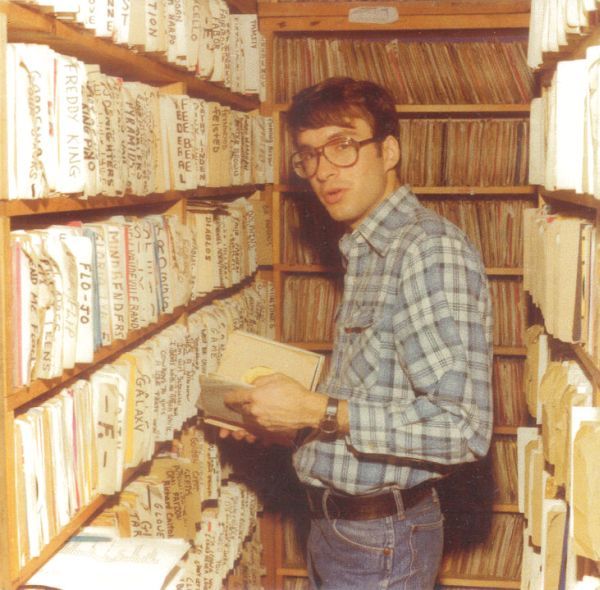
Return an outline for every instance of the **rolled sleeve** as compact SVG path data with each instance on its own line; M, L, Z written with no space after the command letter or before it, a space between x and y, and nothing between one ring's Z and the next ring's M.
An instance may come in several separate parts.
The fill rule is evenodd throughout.
M489 304L486 279L479 261L457 241L447 236L427 238L416 243L404 257L398 280L397 304L393 318L393 335L397 358L396 370L402 370L412 389L412 399L394 399L378 404L368 400L349 399L350 432L347 441L360 453L374 453L447 464L472 461L487 454L492 430L491 396L489 383L490 357L489 328L486 324Z

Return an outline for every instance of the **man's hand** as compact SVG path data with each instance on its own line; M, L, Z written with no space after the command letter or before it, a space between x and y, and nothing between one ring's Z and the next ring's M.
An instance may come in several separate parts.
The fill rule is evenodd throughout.
M243 413L250 429L254 425L259 429L274 433L291 433L301 428L317 426L325 410L327 397L322 394L309 391L296 381L280 373L275 373L270 375L257 378L253 383L255 387L251 389L237 390L226 395L225 400L226 404Z
M245 441L249 443L255 443L258 437L244 429L240 428L235 430L231 430L224 428L219 428L219 438L224 439L230 436L234 439L238 441Z

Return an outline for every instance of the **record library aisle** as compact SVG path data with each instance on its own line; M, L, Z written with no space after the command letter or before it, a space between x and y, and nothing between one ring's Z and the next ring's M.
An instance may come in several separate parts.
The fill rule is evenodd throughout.
M600 496L596 493L600 434L600 371L598 283L600 32L597 3L562 0L317 1L204 0L115 3L54 0L0 3L0 162L0 439L0 589L15 590L27 582L69 589L84 572L91 588L193 590L208 588L287 590L309 588L303 551L307 528L304 498L290 471L288 450L228 445L198 416L199 376L215 372L232 330L248 331L329 356L332 349L334 311L341 295L342 270L336 245L341 233L288 167L292 147L285 117L296 91L335 74L377 81L393 92L400 125L403 182L410 184L422 203L458 225L482 253L494 305L494 436L487 459L459 470L440 487L445 515L445 550L437 588L600 589Z

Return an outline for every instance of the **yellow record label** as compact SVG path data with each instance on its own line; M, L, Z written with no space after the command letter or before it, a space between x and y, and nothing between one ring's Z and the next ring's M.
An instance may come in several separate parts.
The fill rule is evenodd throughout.
M264 376L272 374L276 371L268 367L264 366L257 366L250 369L242 376L242 380L246 383L251 384L258 378Z

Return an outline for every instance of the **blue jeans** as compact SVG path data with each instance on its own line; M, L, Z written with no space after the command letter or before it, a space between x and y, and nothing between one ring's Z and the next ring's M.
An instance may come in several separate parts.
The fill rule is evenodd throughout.
M429 590L434 588L443 550L443 519L436 490L405 512L399 491L395 490L398 514L380 519L357 521L328 518L312 519L307 551L309 575L312 587L325 590Z

